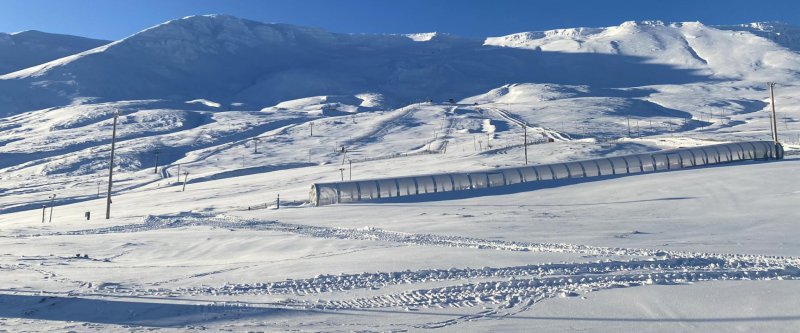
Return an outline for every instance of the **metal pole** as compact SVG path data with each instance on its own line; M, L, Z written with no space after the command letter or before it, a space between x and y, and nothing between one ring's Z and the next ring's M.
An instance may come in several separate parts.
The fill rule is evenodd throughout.
M313 122L310 122L310 136L313 137Z
M160 152L158 149L154 151L155 156L154 173L158 174L158 159Z
M280 209L280 194L277 194L277 202L276 209Z
M257 148L257 147L259 140L257 137L255 140L254 138L254 153L258 153Z
M638 118L636 121L637 137L638 137L642 136L640 134L640 130Z
M185 191L186 184L188 180L188 176L189 172L187 170L184 174L185 176L182 189L182 192Z
M112 130L111 154L110 158L108 187L106 207L106 219L110 219L110 209L112 201L111 199L113 170L114 164L115 142L116 134L116 130L117 120L120 113L120 110L115 110L114 114Z
M341 181L343 181L343 174L344 168L339 168L339 169L341 176Z
M56 194L53 194L50 199L50 206L49 223L52 223L53 209L53 201L56 196Z
M181 164L178 164L178 169L176 174L177 182L180 182L180 174Z
M352 160L348 160L349 162L349 180L352 180Z
M46 205L42 205L42 223L46 222L45 221L46 207Z
M777 144L778 142L777 126L776 119L774 93L773 89L775 84L773 81L767 84L769 84L771 101L771 120L772 138L774 143Z
M628 137L631 137L630 119L630 118L631 117L627 117L627 125L628 133Z
M528 156L527 147L528 143L527 138L527 126L523 126L524 132L524 149L525 161L525 165L529 164L528 163Z

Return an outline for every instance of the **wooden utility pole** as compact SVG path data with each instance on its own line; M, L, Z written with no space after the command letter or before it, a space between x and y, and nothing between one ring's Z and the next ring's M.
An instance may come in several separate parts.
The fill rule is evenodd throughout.
M773 142L777 144L778 142L777 126L775 106L774 95L774 87L775 83L773 82L769 82L771 83L768 83L770 91L771 103L771 126L772 136Z
M106 219L110 219L110 209L112 201L111 197L112 189L113 174L114 162L115 146L116 130L117 121L119 116L121 112L119 110L115 110L114 115L112 129L112 134L111 149L109 171L108 187L106 207Z

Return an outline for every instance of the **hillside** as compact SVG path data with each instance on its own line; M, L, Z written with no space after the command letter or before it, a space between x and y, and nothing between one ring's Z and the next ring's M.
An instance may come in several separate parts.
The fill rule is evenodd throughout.
M418 101L460 99L484 92L506 83L547 83L609 87L628 87L726 80L762 81L769 78L793 81L799 56L768 40L749 33L720 30L697 23L671 24L629 22L616 27L596 29L567 29L488 38L485 42L441 34L395 35L356 35L332 33L317 29L280 24L268 24L219 15L189 17L164 23L103 47L0 77L2 114L68 104L76 99L90 97L102 101L161 99L177 101L207 99L239 108L259 109L288 100L312 96L331 95L382 94L387 105L395 107Z
M798 29L772 24L713 27L698 23L626 22L618 26L526 32L478 40L438 32L401 35L341 34L300 26L256 22L223 15L178 18L114 42L0 76L0 248L0 330L66 331L211 330L417 331L422 329L508 331L543 330L659 331L798 331L796 280L800 278L800 236L796 228L800 139L800 55L793 43ZM779 137L789 157L782 161L757 161L628 176L615 175L593 181L556 180L532 191L487 191L480 196L446 197L312 207L308 201L311 183L491 169L569 161L735 141L770 140L768 81L774 81ZM105 218L113 112L121 111L117 126L110 220Z
M107 44L109 41L66 35L48 33L30 30L11 34L0 33L0 75L20 70L81 52Z

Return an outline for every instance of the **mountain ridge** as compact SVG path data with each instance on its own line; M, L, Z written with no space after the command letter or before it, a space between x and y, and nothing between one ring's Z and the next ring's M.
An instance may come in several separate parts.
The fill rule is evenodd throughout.
M10 73L34 66L101 46L111 42L107 41L76 36L43 32L35 30L28 30L9 34L0 32L0 75Z
M520 33L480 40L439 33L397 35L381 34L345 34L296 25L258 22L226 15L201 15L167 21L115 42L42 64L0 76L0 85L8 93L0 99L9 105L0 115L67 104L78 98L92 98L105 101L155 99L182 101L206 99L251 109L259 109L285 101L313 96L334 95L381 94L388 105L397 106L428 99L459 99L482 93L508 83L544 83L628 87L668 83L683 83L707 80L736 80L793 79L796 74L793 69L800 66L800 56L767 38L746 32L737 33L692 22L666 24L660 21L625 22L618 26L602 28L574 28ZM621 71L628 76L608 76Z

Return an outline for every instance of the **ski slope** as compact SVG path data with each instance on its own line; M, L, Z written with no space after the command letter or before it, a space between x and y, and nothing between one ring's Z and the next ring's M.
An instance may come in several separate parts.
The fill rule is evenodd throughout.
M800 61L790 27L764 24L716 27L695 23L629 22L613 27L528 32L476 40L440 33L401 35L349 35L290 25L261 23L220 15L175 19L119 41L0 76L0 299L0 329L42 331L232 330L237 331L415 331L427 329L450 331L588 330L665 332L684 331L796 331L800 325L796 298L800 273L800 244L796 227L800 138L797 65ZM523 166L525 129L529 164L542 164L729 142L769 139L770 99L765 81L775 81L779 137L787 151L787 159L619 177L592 182L564 181L530 192L510 191L394 203L368 203L311 207L307 201L311 183ZM104 219L112 114L119 109L111 218Z

